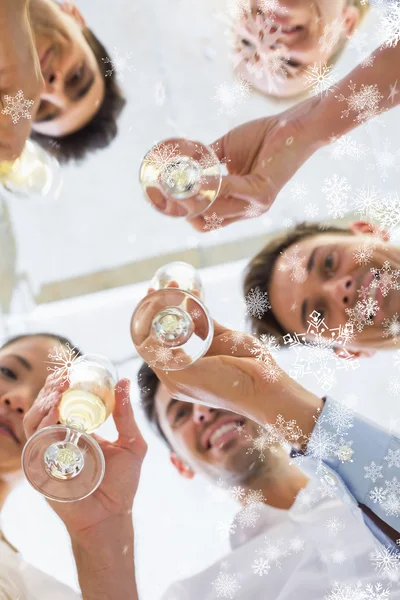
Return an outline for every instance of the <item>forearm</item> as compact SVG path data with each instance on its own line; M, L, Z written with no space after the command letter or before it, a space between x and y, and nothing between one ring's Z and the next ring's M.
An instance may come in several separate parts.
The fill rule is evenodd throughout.
M362 123L385 111L397 106L400 102L400 86L397 82L400 78L400 43L393 47L378 48L373 54L373 65L367 69L359 65L332 90L326 96L322 96L312 115L307 115L315 137L315 141L325 144L329 143L333 138L341 137ZM365 88L369 88L370 100L366 102L368 92ZM364 89L363 95L359 94Z
M131 518L121 518L120 520L97 528L95 532L85 536L71 537L72 548L76 563L78 578L83 600L138 600L134 561L134 532Z
M282 416L286 423L290 421L295 421L296 426L301 430L301 438L299 440L304 448L314 429L317 419L323 408L324 404L323 400L303 387L285 373L283 373L279 382L273 384L273 388L269 383L265 382L265 387L263 397L260 396L259 400L253 410L253 418L262 425L269 423L273 425L277 422L278 417Z

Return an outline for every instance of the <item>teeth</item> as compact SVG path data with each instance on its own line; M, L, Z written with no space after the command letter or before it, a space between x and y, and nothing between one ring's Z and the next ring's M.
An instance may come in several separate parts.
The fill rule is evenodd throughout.
M217 439L229 431L234 430L235 430L237 426L235 422L231 422L223 425L213 432L210 438L209 443L214 444Z

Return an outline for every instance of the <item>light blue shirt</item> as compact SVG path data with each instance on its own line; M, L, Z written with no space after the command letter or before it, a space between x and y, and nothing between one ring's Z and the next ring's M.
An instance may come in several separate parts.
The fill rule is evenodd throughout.
M307 454L313 456L319 463L319 469L328 467L338 475L356 501L368 507L383 521L400 533L400 439L363 416L353 412L327 396L323 409L308 443ZM376 537L384 544L393 546L393 542L364 513L364 520Z

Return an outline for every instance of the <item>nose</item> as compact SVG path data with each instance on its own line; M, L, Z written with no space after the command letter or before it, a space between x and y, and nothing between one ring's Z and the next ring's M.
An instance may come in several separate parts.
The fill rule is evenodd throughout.
M196 424L202 423L206 423L211 421L215 418L213 414L216 409L206 406L198 404L195 404L193 410L193 419Z
M19 392L14 391L12 392L3 394L0 398L0 407L5 407L9 411L14 412L20 414L22 418L29 409L30 403L28 399L24 394Z
M342 307L347 308L352 306L354 302L356 292L354 279L351 275L339 278L331 279L325 282L325 289L330 299L337 303Z
M53 70L44 77L45 86L41 96L53 95L61 93L63 89L63 77L60 71Z

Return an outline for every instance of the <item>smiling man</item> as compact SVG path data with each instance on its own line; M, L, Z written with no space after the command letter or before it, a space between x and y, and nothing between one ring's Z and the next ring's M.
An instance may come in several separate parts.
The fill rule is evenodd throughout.
M16 69L11 81L7 80L7 90L0 84L0 94L14 95L20 88L27 98L36 100L32 111L32 137L62 161L83 158L88 152L105 147L113 140L117 132L116 121L125 103L115 79L115 73L106 76L107 66L103 61L109 54L89 28L79 10L70 2L57 3L53 0L32 0L25 2L18 0L14 5L8 0L4 1L9 7L0 20L1 35L6 28L13 30L13 36L3 36L0 51L3 72L19 61L25 61L27 70L39 67L43 80L38 82L37 99L30 94L31 88L26 89L24 73ZM9 45L20 38L26 39L29 28L34 48L29 57L23 53L15 56ZM14 126L13 133L17 136L22 123ZM12 63L7 65L7 56ZM7 92L11 87L14 93Z
M309 315L315 310L331 330L351 323L353 336L345 346L357 356L371 356L377 349L395 347L400 338L400 248L389 243L389 234L365 222L354 222L347 229L333 226L323 230L318 223L304 223L273 238L249 264L244 283L245 296L255 289L267 292L271 307L260 318L251 317L251 324L256 335L271 334L282 344L284 335L305 332Z
M252 11L240 10L232 32L233 36L234 64L238 74L248 81L256 88L268 95L280 97L290 97L304 92L308 88L307 69L333 63L356 29L368 7L368 3L361 0L278 0L274 3L265 3L262 11L263 3L256 0L250 0Z
M315 459L305 458L304 469L299 468L281 445L285 434L272 427L267 430L249 418L231 411L175 398L150 367L144 363L138 372L138 383L141 390L141 403L147 418L167 444L171 461L181 476L191 479L196 475L202 475L226 489L243 506L228 527L231 551L220 561L193 576L171 586L162 600L213 599L224 596L223 589L230 589L237 600L264 600L267 588L269 598L276 600L316 600L336 598L335 592L359 590L360 598L367 598L368 586L379 585L380 575L373 569L373 556L383 551L396 558L395 541L399 533L362 504L358 504L328 459L315 475ZM303 440L300 427L293 426L285 431L288 438L301 445ZM336 410L333 401L327 399L327 410ZM390 590L390 599L398 598L399 590ZM225 372L223 382L228 389L232 387ZM338 530L330 535L329 524L338 525ZM317 432L310 440L310 448L318 438ZM383 548L374 538L372 532L387 549ZM210 370L209 382L214 378ZM185 370L190 377L191 368Z

